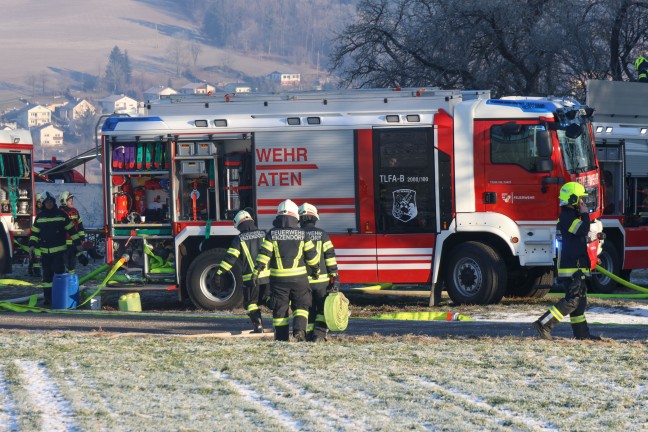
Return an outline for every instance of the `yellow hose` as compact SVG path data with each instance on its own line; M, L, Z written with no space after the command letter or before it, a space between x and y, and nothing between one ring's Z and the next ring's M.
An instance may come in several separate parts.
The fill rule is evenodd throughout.
M648 289L637 285L623 279L609 272L597 264L596 270L609 277L615 281L631 289L644 293L648 293Z

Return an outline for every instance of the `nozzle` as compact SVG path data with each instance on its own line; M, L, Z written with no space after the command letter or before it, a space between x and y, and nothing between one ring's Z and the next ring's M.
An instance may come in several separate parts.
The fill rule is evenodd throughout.
M130 258L129 254L123 254L121 258L121 259L125 261L123 262L127 262L131 259Z

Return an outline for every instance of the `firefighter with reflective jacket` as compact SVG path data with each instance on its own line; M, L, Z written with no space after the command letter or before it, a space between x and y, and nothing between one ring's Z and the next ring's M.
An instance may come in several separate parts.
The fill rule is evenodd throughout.
M290 200L285 200L279 204L276 217L273 223L273 227L266 235L256 258L256 263L252 278L253 283L257 284L257 279L266 267L270 267L270 282L273 305L273 323L275 334L275 340L284 341L289 341L289 305L293 311L293 336L296 341L305 341L308 318L308 311L311 305L311 296L309 285L307 266L311 268L311 278L318 279L319 275L319 266L318 257L313 244L308 238L306 232L299 228L297 204Z
M34 250L34 255L30 257L28 267L28 274L31 276L41 276L41 260L40 249ZM36 215L38 215L42 209L43 194L39 192L36 196Z
M260 307L267 293L270 271L266 270L260 272L256 284L252 284L252 273L255 266L255 259L266 235L265 231L257 228L248 209L237 212L234 219L234 227L240 231L239 235L233 239L226 255L221 262L216 278L216 285L220 284L220 279L222 274L231 270L238 260L241 264L241 270L243 283L244 301L247 313L253 325L255 333L263 333L263 325Z
M313 242L317 253L321 269L326 269L327 273L322 275L317 279L309 278L310 286L312 294L312 304L309 312L307 332L307 340L315 342L325 342L328 331L324 314L324 304L328 293L339 289L339 281L335 250L327 232L322 229L315 226L319 218L318 212L316 207L308 203L304 203L299 208L300 224L302 229L308 234L308 238Z
M635 69L637 73L637 81L642 82L648 82L648 60L643 56L639 56L635 62Z
M590 278L591 261L588 252L588 236L590 232L590 221L589 210L581 197L588 196L583 186L576 182L568 182L561 187L559 195L561 210L558 220L557 233L560 237L557 265L558 281L565 289L565 297L553 306L532 325L542 338L551 339L551 331L565 315L569 314L573 332L576 339L585 339L600 340L599 336L591 335L586 321L585 312L587 301L586 295L588 279Z
M69 234L73 244L80 250L81 245L73 223L67 215L56 206L56 198L47 191L43 197L43 207L41 211L36 217L32 227L32 232L29 240L30 256L32 256L37 247L41 252L43 282L51 283L55 274L61 274L65 273L64 257L67 249L66 238ZM50 287L44 289L45 305L51 304L52 293Z
M60 210L67 214L70 219L73 223L77 237L81 243L85 240L85 233L82 220L78 211L74 206L74 196L67 191L63 191L59 197L60 205ZM88 264L88 259L84 252L72 247L73 242L71 236L67 236L66 243L68 247L65 258L65 265L69 273L75 273L77 258L84 266Z

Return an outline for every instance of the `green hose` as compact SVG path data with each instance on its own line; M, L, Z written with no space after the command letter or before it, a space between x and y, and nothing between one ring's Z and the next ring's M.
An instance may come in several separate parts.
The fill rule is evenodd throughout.
M610 277L613 280L627 287L636 291L644 293L648 293L648 289L634 284L623 279L609 272L605 269L598 265L597 264L596 269L606 276Z

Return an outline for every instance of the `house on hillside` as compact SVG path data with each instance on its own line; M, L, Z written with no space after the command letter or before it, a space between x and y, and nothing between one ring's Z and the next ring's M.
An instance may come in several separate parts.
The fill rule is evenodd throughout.
M270 74L270 79L275 83L281 86L289 87L298 86L301 82L301 74L297 73L284 73L276 71Z
M34 144L38 144L43 147L62 147L64 143L63 131L60 129L50 124L50 125L43 126L38 128L32 129L32 138Z
M144 99L146 101L159 100L161 96L165 96L178 94L178 92L171 87L159 86L155 86L148 89L143 93Z
M17 121L20 126L24 128L29 128L42 126L42 125L51 123L52 117L52 111L41 105L37 105L35 106L27 107L20 110L17 117Z
M76 100L68 103L56 109L55 113L57 117L63 120L68 120L73 121L78 119L86 115L86 113L95 114L96 110L95 106L88 101L84 99L80 100L81 101Z
M103 113L108 114L112 113L133 114L137 114L138 110L138 103L136 100L122 94L123 95L111 95L105 98L98 100L100 105Z
M182 94L201 94L205 95L212 94L215 90L215 86L205 83L189 83L180 88L179 92Z
M248 93L252 91L252 87L249 85L245 83L230 83L225 85L224 89L228 92L241 93Z

